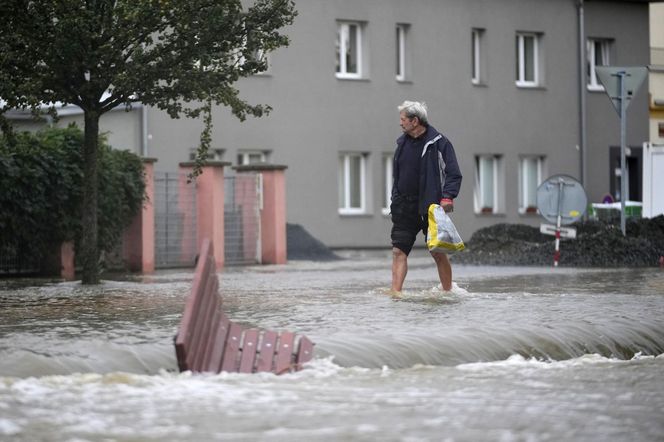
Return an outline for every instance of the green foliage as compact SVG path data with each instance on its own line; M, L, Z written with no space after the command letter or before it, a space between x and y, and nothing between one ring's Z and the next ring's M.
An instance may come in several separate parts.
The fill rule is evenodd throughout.
M81 150L83 135L79 128L71 126L65 129L48 128L35 134L25 132L15 135L15 143L8 143L5 137L0 137L0 244L13 249L18 244L17 250L26 258L33 257L38 261L55 245L68 240L80 242L82 199L82 182L83 178ZM130 152L111 149L102 138L98 159L100 172L98 209L99 229L99 246L101 250L111 250L118 242L123 230L131 221L141 208L144 196L143 166L140 158Z
M0 96L6 100L8 108L33 107L41 103L73 103L85 110L95 110L101 114L121 104L129 106L137 101L164 109L174 118L184 115L197 117L205 106L200 104L210 100L215 104L229 106L237 117L243 120L248 115L260 116L270 109L264 105L250 105L239 98L239 92L232 85L239 79L268 69L264 58L255 57L259 53L267 53L288 44L288 37L278 31L293 22L296 13L293 0L255 0L249 8L243 8L241 0L102 0L90 1L72 0L50 1L3 0L0 4L0 15L4 19L0 27Z

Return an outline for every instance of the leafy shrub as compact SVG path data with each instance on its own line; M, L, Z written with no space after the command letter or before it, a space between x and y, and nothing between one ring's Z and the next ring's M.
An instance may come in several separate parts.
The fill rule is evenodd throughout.
M80 238L83 171L82 154L83 132L74 125L64 128L48 128L36 133L19 133L11 142L4 137L0 137L0 253L15 253L20 260L40 262L54 247L65 241L74 240L77 244ZM123 230L140 210L144 199L143 165L139 157L127 151L112 150L103 137L100 141L98 158L99 182L98 218L99 228L99 250L110 251L118 242Z

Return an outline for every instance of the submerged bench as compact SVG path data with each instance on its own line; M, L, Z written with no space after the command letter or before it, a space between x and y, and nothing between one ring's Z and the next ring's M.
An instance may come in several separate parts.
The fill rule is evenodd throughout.
M298 370L313 357L313 344L306 336L299 336L287 331L280 332L261 330L253 328L247 329L231 321L221 309L221 297L218 292L219 287L211 241L205 239L202 245L190 294L187 299L178 331L174 339L179 371L185 371L218 373L222 371L247 373L268 372L279 374Z

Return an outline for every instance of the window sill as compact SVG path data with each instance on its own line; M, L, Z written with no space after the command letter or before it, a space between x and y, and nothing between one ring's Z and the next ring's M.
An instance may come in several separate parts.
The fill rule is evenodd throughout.
M345 212L339 211L339 216L342 218L369 218L373 216L373 214L365 212Z
M605 89L603 86L597 85L598 86L591 85L587 85L587 91L590 92L598 92L605 93Z
M515 84L518 89L531 90L546 90L546 88L542 85L538 84L522 83L517 83L519 82L515 83Z
M349 81L369 81L369 78L366 77L350 76L342 74L336 73L335 75L338 80Z
M403 79L401 79L397 78L396 81L399 84L413 84L413 81L407 78Z
M476 216L483 217L505 217L505 213L499 212L501 213L487 212L477 212L476 210L475 214Z

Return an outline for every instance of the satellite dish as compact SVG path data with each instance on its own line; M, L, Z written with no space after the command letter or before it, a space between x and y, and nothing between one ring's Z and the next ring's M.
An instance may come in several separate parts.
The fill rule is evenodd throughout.
M537 207L541 215L549 222L556 224L560 214L560 225L567 225L579 220L585 213L587 206L587 197L582 185L575 179L567 175L554 175L543 182L537 189Z

